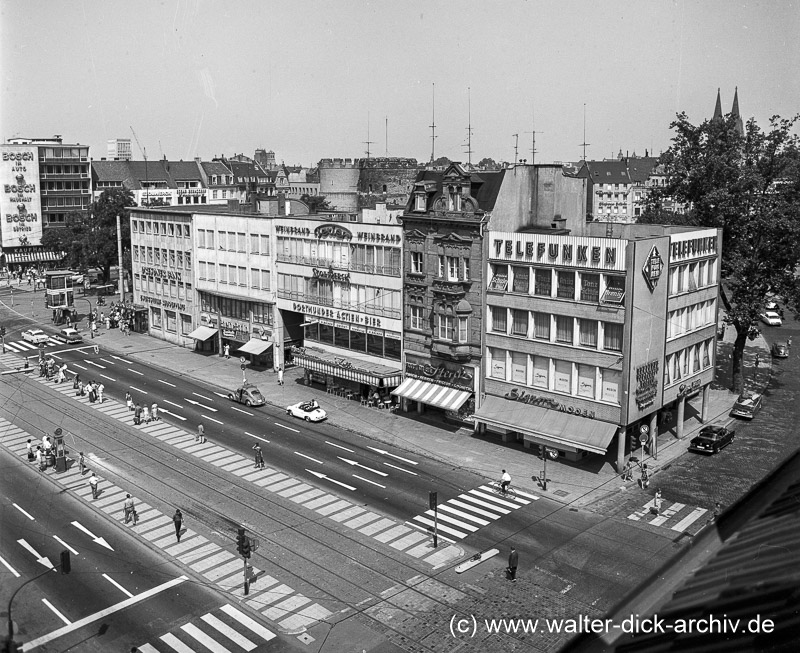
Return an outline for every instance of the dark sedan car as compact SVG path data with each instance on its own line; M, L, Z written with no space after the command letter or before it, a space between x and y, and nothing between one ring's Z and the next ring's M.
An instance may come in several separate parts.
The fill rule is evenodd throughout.
M702 428L698 436L692 439L690 444L689 451L708 454L714 454L732 442L735 436L735 431L719 425L711 425Z
M776 358L789 358L789 349L787 343L775 343L772 345L771 352L772 356Z

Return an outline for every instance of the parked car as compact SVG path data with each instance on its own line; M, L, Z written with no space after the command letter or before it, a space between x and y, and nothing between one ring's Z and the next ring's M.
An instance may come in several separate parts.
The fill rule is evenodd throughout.
M287 407L287 414L311 422L319 422L326 419L327 415L325 411L320 408L316 400L313 400L308 402L301 402Z
M233 401L249 406L261 406L265 404L266 400L258 388L254 384L246 383L229 393L228 394L228 398Z
M22 339L35 344L44 343L48 341L49 337L46 333L39 329L30 329L22 332L21 335Z
M774 311L767 310L763 313L760 316L761 321L768 325L773 326L781 326L782 322L780 315Z
M775 343L772 345L771 352L772 356L776 358L789 358L789 349L787 343Z
M65 328L60 330L58 334L54 338L58 340L67 344L78 344L83 342L83 339L79 332L73 328Z
M758 411L762 408L763 400L763 395L758 393L750 392L743 392L739 397L732 409L730 415L736 417L740 417L746 419L753 419Z
M735 431L720 425L711 425L702 428L698 436L692 439L690 444L689 451L708 454L714 454L732 442L735 436Z
M768 300L765 304L765 310L770 311L777 311L778 306L776 302L773 300Z

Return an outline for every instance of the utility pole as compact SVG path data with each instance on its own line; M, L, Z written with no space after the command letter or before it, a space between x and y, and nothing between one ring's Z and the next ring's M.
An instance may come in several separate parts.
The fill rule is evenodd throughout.
M432 97L433 101L432 106L432 124L430 125L431 133L432 148L431 155L431 164L435 159L435 137L436 139L435 130L436 127L435 122L435 82L432 85Z
M123 250L122 248L121 225L121 219L119 214L117 214L116 219L117 241L118 263L118 271L119 279L118 277L120 300L124 305L125 294L124 293L124 271L122 254Z
M583 161L586 161L586 147L591 144L586 143L586 105L584 102L583 106L584 110L583 115L583 143L579 145L581 145L583 149Z

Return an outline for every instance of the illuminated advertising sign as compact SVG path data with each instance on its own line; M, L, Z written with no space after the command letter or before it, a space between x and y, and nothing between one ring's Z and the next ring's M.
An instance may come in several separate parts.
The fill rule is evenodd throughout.
M2 247L11 247L41 245L42 232L41 198L39 185L38 148L22 146L3 146L0 158L0 210L2 217Z

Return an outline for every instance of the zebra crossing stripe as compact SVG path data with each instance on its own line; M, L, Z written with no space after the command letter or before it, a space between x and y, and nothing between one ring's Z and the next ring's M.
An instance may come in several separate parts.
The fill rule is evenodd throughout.
M460 539L467 537L470 533L464 533L455 529L439 523L437 529L438 531L442 531ZM435 523L433 520L422 516L417 516L413 520L427 526L434 527Z
M257 645L210 613L203 616L201 619L232 641L237 644L246 651L250 651L256 648Z
M467 513L462 510L458 510L450 506L449 502L439 506L439 510L455 514L462 518L476 523L480 526L485 526L490 524L491 522L487 520L479 518L473 515Z
M191 648L185 644L171 633L168 633L160 637L160 639L179 653L195 653L195 651Z
M467 494L460 496L465 500L472 502L489 509L502 514L510 514L511 510L503 508L495 503L492 497L481 493L471 489ZM481 498L485 498L491 500L488 502Z
M247 615L227 603L220 609L239 623L248 628L253 632L262 637L266 641L276 638L276 634L267 629Z
M707 512L707 509L701 508L696 508L686 517L671 527L672 530L679 531L683 530L694 522Z
M180 627L181 629L214 653L231 653L228 649L220 644L215 640L205 633L192 623L188 623Z
M448 516L449 515L438 514L438 519L441 521L445 521L470 532L475 532L480 528L477 526L471 525ZM424 513L424 514L431 516L435 515L433 510L429 510Z

